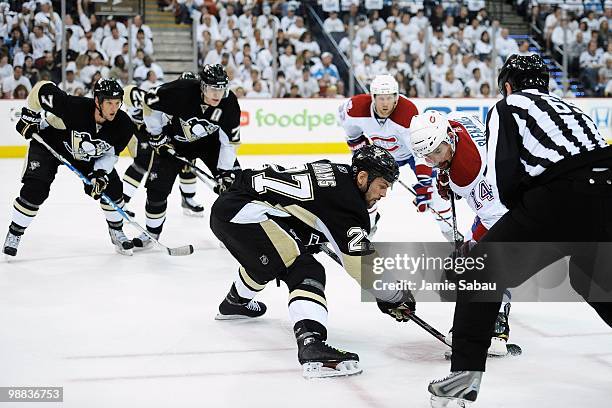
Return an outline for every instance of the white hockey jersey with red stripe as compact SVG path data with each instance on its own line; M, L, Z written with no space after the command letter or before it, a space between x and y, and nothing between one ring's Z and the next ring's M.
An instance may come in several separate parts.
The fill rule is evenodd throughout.
M347 140L353 140L364 134L375 144L384 148L392 154L396 161L401 162L411 158L413 154L410 147L409 128L412 117L419 113L416 106L404 96L400 95L396 106L392 114L387 119L378 119L375 115L371 95L362 93L351 98L339 108L339 120L346 133Z
M480 225L475 224L472 231L472 239L478 241L507 211L506 207L500 202L497 186L489 184L484 175L487 157L486 146L485 126L476 116L465 116L458 113L451 113L448 117L450 124L457 135L455 153L451 162L450 173L450 188L458 195L466 199L468 205L477 215L480 220Z

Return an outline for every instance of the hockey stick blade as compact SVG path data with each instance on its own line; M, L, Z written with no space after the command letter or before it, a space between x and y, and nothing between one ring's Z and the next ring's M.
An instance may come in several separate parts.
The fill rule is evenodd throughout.
M180 247L174 248L165 247L166 250L169 255L174 256L184 256L192 254L194 250L193 246L189 244L190 245L185 245Z

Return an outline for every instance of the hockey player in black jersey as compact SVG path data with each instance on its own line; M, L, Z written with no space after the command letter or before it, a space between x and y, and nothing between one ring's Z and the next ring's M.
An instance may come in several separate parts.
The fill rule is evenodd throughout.
M149 170L152 164L154 152L148 141L150 137L143 120L143 104L146 92L134 85L130 85L124 88L124 105L126 106L128 114L136 126L134 156L134 161L125 172L122 179L123 183L123 197L126 204L126 208L138 188L142 180ZM179 175L181 198L181 204L184 214L189 216L200 217L204 217L204 207L194 199L196 191L196 177L192 170L189 166L183 166L180 171ZM183 79L196 79L196 75L191 72L185 72L178 78ZM129 215L134 216L133 211L125 210Z
M219 308L218 320L259 317L265 313L266 305L252 299L271 281L277 279L285 282L289 290L289 311L298 345L298 359L303 368L305 377L321 377L359 374L358 354L339 350L326 344L327 332L327 308L325 296L325 269L306 248L310 244L329 242L350 275L360 282L362 256L372 253L368 239L371 227L368 209L385 195L399 175L399 168L392 156L380 146L368 145L357 151L353 157L352 165L337 164L324 160L289 169L273 166L260 170L247 169L241 172L229 190L215 201L211 211L210 225L213 232L240 264L238 275ZM415 307L411 292L395 292L376 295L380 309L400 321L406 321Z
M612 146L608 145L591 118L571 103L548 92L549 74L543 59L538 54L529 56L512 55L507 59L498 76L499 89L503 96L488 113L486 134L487 142L487 163L486 176L490 185L497 185L500 201L509 209L468 253L472 259L487 257L484 268L465 272L461 277L467 282L495 284L493 290L458 290L453 327L451 375L430 383L429 391L432 395L432 407L443 407L451 400L458 400L461 404L477 399L486 363L487 352L504 289L517 287L549 265L567 257L569 283L599 315L608 326L612 327L612 280L610 250L612 239L612 219L609 212L612 207Z
M200 74L200 80L188 79L179 79L150 90L145 96L143 114L147 130L151 136L149 142L156 152L147 180L146 223L147 229L153 236L158 237L162 230L165 219L167 200L177 175L185 165L172 156L175 154L188 160L201 159L216 179L217 183L216 192L223 192L230 186L235 177L235 171L239 169L235 148L240 141L240 107L234 93L228 89L229 80L222 65L205 65ZM151 241L145 233L134 239L134 245L142 249L151 245Z
M122 208L123 204L121 181L114 167L120 153L127 145L134 131L133 125L126 113L120 110L123 94L121 86L115 80L100 80L95 85L93 98L70 96L48 81L41 81L34 86L27 100L27 106L22 109L21 117L16 126L17 131L29 141L35 133L91 180L92 185L85 185L85 192L97 200L105 193ZM33 220L42 204L47 198L60 162L40 143L31 139L22 180L23 185L19 195L15 200L12 219L3 249L6 255L15 256L23 233ZM123 218L110 206L101 201L101 206L107 221L112 242L120 254L131 255L133 244L122 232Z

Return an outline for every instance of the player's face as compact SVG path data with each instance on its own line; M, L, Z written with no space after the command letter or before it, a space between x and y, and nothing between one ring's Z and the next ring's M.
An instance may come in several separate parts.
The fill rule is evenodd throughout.
M374 100L376 113L381 117L385 118L391 115L395 107L397 100L397 94L389 94L387 95L375 95Z
M204 93L204 101L206 105L213 106L218 106L222 99L225 93L225 88L214 88L206 85Z
M449 169L453 154L452 148L447 142L442 142L434 151L424 156L427 162L427 163L442 170ZM453 137L453 135L450 136Z
M120 108L122 103L122 99L104 99L101 106L102 115L103 119L108 121L112 121L115 117Z
M381 177L377 177L377 178L373 180L368 189L365 193L365 198L368 209L369 208L373 207L380 199L386 196L388 188L392 185L388 181Z

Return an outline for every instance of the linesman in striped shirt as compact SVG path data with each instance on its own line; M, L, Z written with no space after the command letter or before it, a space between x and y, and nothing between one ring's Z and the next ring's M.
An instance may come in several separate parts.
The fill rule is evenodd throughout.
M470 252L469 257L487 257L485 269L466 272L462 277L468 282L495 283L495 290L458 290L453 327L453 349L450 375L429 385L433 406L457 398L466 402L474 401L477 397L495 322L505 288L517 287L545 267L565 257L570 256L569 273L571 286L590 304L604 321L612 327L612 217L612 147L607 144L590 117L572 104L548 92L549 74L541 57L511 55L499 73L498 85L503 97L490 111L487 118L487 158L486 179L492 185L496 185L502 202L509 210Z

